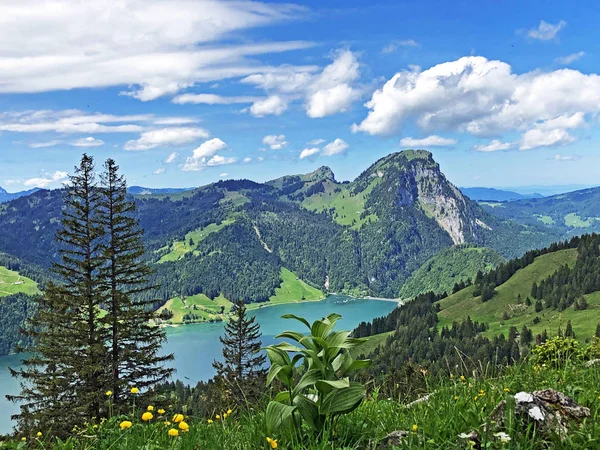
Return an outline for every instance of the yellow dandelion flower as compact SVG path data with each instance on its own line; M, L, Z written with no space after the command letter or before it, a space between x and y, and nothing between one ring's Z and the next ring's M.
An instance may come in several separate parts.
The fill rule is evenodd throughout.
M218 413L215 417L216 420L220 420L221 418L221 417Z
M119 426L120 426L121 430L125 430L126 429L131 428L133 422L125 420L127 421L122 421Z
M139 393L139 389L136 387L132 387L130 391L133 395L134 393L134 395Z
M511 390L507 387L505 387L504 390L504 392L509 393L510 391Z
M466 380L465 376L463 375L460 376L460 381L463 382L467 381Z
M184 418L183 414L175 414L173 417L172 421L176 423L182 422L184 419Z
M418 430L418 426L417 424L413 424L412 429L413 432L417 432Z
M150 405L147 407L148 412L149 411L154 411L154 406Z
M207 422L208 424L212 424L213 422L213 420L212 419L208 419Z
M36 435L38 438L43 436L42 432L40 431L38 431Z
M459 396L454 396L454 400L456 401L459 400Z
M228 416L228 414L226 413L223 414L223 419L226 419Z
M276 449L278 447L277 440L275 439L269 438L271 437L266 437L266 440L268 444L269 444L272 449Z
M227 413L229 416L232 412L232 410L230 409L229 410L228 408Z
M179 431L177 429L173 428L172 428L168 430L168 435L172 437L177 437L179 435Z
M181 431L185 432L189 431L189 426L186 422L182 421L183 422L180 422L178 426Z
M161 409L158 410L158 413L161 415L165 414L165 410L161 408Z
M21 441L25 442L27 440L26 437L23 437L22 436Z
M141 419L144 421L149 421L153 419L153 414L150 412L146 412L142 414Z
M112 396L113 394L113 392L109 390L110 391L106 391L105 395L108 397Z

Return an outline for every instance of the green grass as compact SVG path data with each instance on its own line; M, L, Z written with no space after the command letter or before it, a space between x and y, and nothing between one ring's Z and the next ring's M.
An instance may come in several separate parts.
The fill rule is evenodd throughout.
M169 253L168 253L161 257L158 263L162 263L170 261L176 261L184 257L188 253L192 252L197 249L199 243L212 233L216 232L233 223L235 219L225 219L218 225L214 223L210 224L205 227L197 229L186 234L184 241L176 241L171 245ZM193 242L193 245L190 245L190 238Z
M236 191L235 192L227 191L224 194L224 198L220 200L220 204L224 204L228 203L234 207L241 206L252 201L248 197L241 193Z
M554 225L555 223L553 219L549 216L545 215L536 215L537 219L546 225Z
M191 313L197 316L196 323L202 322L228 320L233 304L221 295L213 300L202 294L185 297L185 303L179 296L169 300L157 310L157 316L167 308L173 313L173 317L166 322L169 324L181 324L185 315ZM281 274L282 284L276 289L275 293L267 302L247 304L247 309L252 310L266 306L299 302L324 300L324 293L301 280L292 272L282 267Z
M409 430L407 438L397 449L460 450L469 448L468 443L457 436L475 430L480 434L483 448L493 450L505 449L534 450L549 448L557 450L598 448L600 441L600 368L570 367L563 370L536 370L530 365L524 364L510 369L502 376L475 374L462 381L458 378L435 378L417 373L411 376L423 378L427 393L433 393L429 400L410 407L396 398L382 398L375 389L353 413L339 417L333 430L329 424L322 438L291 439L289 434L280 432L269 437L277 439L279 449L298 450L347 450L356 449L375 450L379 441L390 432L397 430ZM185 416L190 431L171 438L167 432L175 425L164 423L181 411L169 409L169 400L165 398L154 399L154 417L146 423L139 420L148 403L139 401L137 408L98 425L92 423L76 431L66 442L59 442L45 436L47 430L39 430L45 435L36 439L34 429L27 443L21 441L22 434L17 434L0 447L10 449L42 448L48 450L134 450L145 449L212 450L216 449L241 450L268 450L264 405L271 395L265 390L265 399L247 410L232 407L233 411L225 420L216 420L213 413L209 424L208 417ZM563 440L551 435L546 437L527 428L514 412L514 394L521 391L530 392L551 387L569 395L579 404L590 408L590 417L571 427L567 438ZM492 427L484 425L495 407L500 401L506 401L507 405L504 415L505 431L511 439L506 445L494 437ZM124 420L131 420L132 427L122 431L118 425ZM164 416L159 416L156 411L161 408L168 409Z
M350 351L353 357L357 358L361 355L369 355L377 348L381 345L385 343L388 337L394 334L394 331L391 331L370 336L367 342L354 349Z
M0 297L3 297L20 293L31 295L35 295L40 293L36 282L28 278L22 276L17 272L8 269L0 265Z
M567 226L571 226L577 228L586 228L590 226L591 226L592 222L591 220L583 220L575 213L571 213L566 215L565 215L564 219Z
M518 271L505 283L496 288L496 295L490 300L484 303L481 298L472 296L473 287L469 287L440 301L441 310L438 315L441 326L448 326L455 320L462 320L469 316L474 320L488 323L490 327L485 334L489 337L502 333L506 334L511 326L515 326L519 329L524 325L532 329L534 333L539 333L546 329L555 333L560 325L564 328L568 319L573 320L573 327L578 337L585 338L594 335L596 325L600 322L600 293L594 293L587 297L590 302L589 310L582 311L575 311L572 307L561 313L557 311L544 309L541 313L536 313L533 305L528 307L524 303L527 296L530 296L531 287L534 282L538 282L553 274L559 267L566 264L572 267L575 263L577 255L577 249L566 249L540 256L530 265ZM533 320L536 316L540 317L541 323L534 325ZM509 319L503 320L504 311L508 313ZM518 295L521 295L521 303L518 302Z
M176 297L166 302L162 307L157 310L157 314L160 314L163 310L168 309L173 313L173 317L167 322L177 324L182 323L184 316L188 313L192 313L198 316L197 322L202 322L220 320L226 320L233 304L222 296L220 296L212 300L202 293L197 295L186 297L185 301L180 297Z
M376 177L365 190L355 195L351 195L350 189L346 186L340 186L333 183L326 183L324 192L319 193L307 198L302 202L302 206L311 211L320 212L334 208L333 218L338 223L345 226L351 226L359 229L361 225L368 222L377 220L377 216L372 214L361 219L361 215L364 211L366 201L372 190L381 179ZM338 192L334 192L336 188L342 189Z
M275 305L280 304L322 300L326 297L322 291L309 285L298 278L296 274L283 267L280 274L282 282L279 288L276 288L275 295L271 296L268 302L264 303L256 303L248 305L248 310L255 309L269 305Z

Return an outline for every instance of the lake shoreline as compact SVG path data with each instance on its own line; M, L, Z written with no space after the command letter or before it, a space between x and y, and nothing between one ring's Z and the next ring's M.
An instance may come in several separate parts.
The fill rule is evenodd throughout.
M272 303L264 302L266 303L254 303L252 307L247 307L247 311L256 311L275 306L290 305L321 302L326 300L332 296L344 296L354 300L360 300L362 299L367 300L391 302L395 303L400 307L404 300L400 299L366 296L364 297L357 297L348 294L332 292L326 295L322 298L310 300L303 300L290 302ZM228 322L225 320L223 321L213 322L207 321L188 323L179 323L169 324L163 323L158 326L164 328L170 327L175 328L188 325L196 325L213 323L224 322Z

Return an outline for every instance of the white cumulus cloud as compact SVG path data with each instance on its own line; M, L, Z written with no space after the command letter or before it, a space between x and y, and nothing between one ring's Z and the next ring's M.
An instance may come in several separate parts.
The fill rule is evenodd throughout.
M351 105L356 100L360 97L360 92L352 86L353 82L359 78L359 64L354 54L350 50L345 50L340 52L334 61L323 70L310 85L308 92L308 98L306 108L307 115L312 118L320 118L337 113L346 111Z
M164 173L165 171L165 169L163 168L159 168L157 169L153 172L153 173L157 175L160 174Z
M338 138L324 146L321 153L324 156L332 156L338 154L344 153L350 146L343 140Z
M285 135L281 134L282 135L268 135L263 138L262 143L268 146L272 150L279 150L287 146L288 142L285 139Z
M267 115L281 115L288 107L287 102L281 97L277 95L273 95L264 99L256 101L249 109L251 114L256 117L263 117Z
M354 101L360 98L360 89L355 86L360 75L360 68L356 55L349 50L341 50L336 52L331 63L326 66L320 71L314 66L282 66L275 71L255 73L242 79L242 83L251 85L265 90L270 97L254 104L250 109L251 113L257 116L263 116L268 114L263 112L261 107L268 102L279 105L279 109L269 108L267 110L275 109L279 114L283 112L291 102L303 100L307 116L314 118L319 118L346 111ZM273 97L278 98L277 103Z
M370 111L365 119L351 128L356 132L361 131L374 135L392 135L400 131L406 122L412 120L423 130L449 130L469 133L475 136L497 136L503 133L516 130L524 134L533 130L563 130L553 134L557 142L570 140L564 133L565 129L583 126L586 114L594 115L600 112L600 76L567 69L545 72L537 71L521 74L513 74L509 65L501 61L490 61L483 57L474 56L436 65L424 71L417 67L397 73L379 89L365 105ZM530 149L538 139L535 131L526 138L525 147Z
M224 157L216 153L227 148L227 144L219 138L214 138L206 141L193 151L192 156L187 158L181 169L184 171L198 171L203 170L208 167L232 164L238 161L236 157Z
M69 175L65 172L61 171L57 171L51 174L47 174L41 177L28 179L23 182L24 186L31 188L37 187L38 188L44 188L54 183L60 182L65 180Z
M312 148L306 148L302 150L299 156L300 159L304 159L317 154L320 152L320 148L314 147Z
M427 137L419 139L411 138L409 137L401 139L400 145L408 147L420 147L443 146L448 146L456 144L458 142L454 139L448 138L444 138L436 135L432 135Z
M124 146L124 149L130 151L142 151L161 146L177 146L184 145L199 139L208 137L208 132L202 128L192 127L170 127L143 132L139 139L127 141Z

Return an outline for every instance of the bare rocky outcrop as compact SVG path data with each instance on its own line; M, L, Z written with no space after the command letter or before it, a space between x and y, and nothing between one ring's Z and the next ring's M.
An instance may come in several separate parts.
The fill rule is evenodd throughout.
M553 389L545 389L547 390L535 391L533 393L521 392L515 395L516 405L515 415L523 420L524 424L532 423L542 432L547 434L550 433L557 435L563 438L567 436L570 426L584 418L590 416L590 409L579 405L574 400L560 392Z

